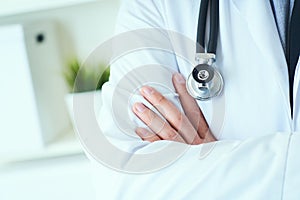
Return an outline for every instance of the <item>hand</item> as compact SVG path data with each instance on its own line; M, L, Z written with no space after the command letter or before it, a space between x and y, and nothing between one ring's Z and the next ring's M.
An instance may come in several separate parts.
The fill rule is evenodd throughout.
M187 91L184 77L180 73L175 73L172 78L173 84L179 96L180 101L184 111L182 114L173 103L166 99L163 95L153 88L148 86L142 87L141 92L142 96L154 106L164 118L162 118L142 103L135 103L132 108L134 113L151 129L151 131L140 127L136 129L136 134L144 140L146 141L153 142L161 140L170 140L194 145L199 144L216 141L215 137L213 136L203 115L194 98L189 95Z

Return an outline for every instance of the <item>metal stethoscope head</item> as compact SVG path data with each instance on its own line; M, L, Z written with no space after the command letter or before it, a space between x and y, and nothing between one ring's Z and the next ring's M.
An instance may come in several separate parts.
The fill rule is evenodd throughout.
M220 73L217 69L215 65L217 43L219 28L219 0L202 0L200 6L199 16L197 37L197 41L198 45L196 49L196 65L187 80L186 86L189 93L193 98L204 101L209 100L214 97L220 95L222 91L224 86L224 82L222 77ZM207 11L209 7L210 2L210 30L208 44L206 49L208 53L205 52L205 35L206 27Z
M214 97L220 95L222 91L224 86L224 82L222 77L220 73L215 66L214 62L215 58L215 54L203 53L198 53L200 54L196 54L196 61L199 63L194 68L192 72L189 76L186 83L187 89L190 95L194 98L202 101L209 100Z

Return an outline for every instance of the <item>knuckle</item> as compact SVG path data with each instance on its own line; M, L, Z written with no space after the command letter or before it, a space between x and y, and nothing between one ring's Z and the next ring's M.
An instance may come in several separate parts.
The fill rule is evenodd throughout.
M152 124L155 119L155 115L149 108L148 112L145 113L145 122L148 126Z
M184 119L184 115L182 113L178 113L175 117L174 122L173 121L174 125L180 126L180 124L182 124Z
M160 105L165 104L167 100L164 96L160 94L160 95L157 96L156 100L156 104Z
M165 138L168 140L177 140L179 135L178 134L178 133L173 130L168 130L170 129L166 130L164 134L165 134Z
M167 122L157 119L158 120L155 120L152 127L155 132L159 134L163 134L164 132L167 128L166 129L167 125ZM159 118L158 116L157 118Z

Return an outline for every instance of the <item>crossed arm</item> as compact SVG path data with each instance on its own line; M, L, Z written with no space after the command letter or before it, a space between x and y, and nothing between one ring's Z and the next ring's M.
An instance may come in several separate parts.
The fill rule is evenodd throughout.
M180 142L194 145L216 141L216 139L211 132L207 123L197 103L188 93L186 89L184 77L180 73L175 73L172 78L172 81L177 93L179 94L179 98L184 111L183 113L171 102L155 89L149 86L142 87L140 91L143 97L157 109L163 118L141 103L135 103L132 109L136 116L140 118L149 128L151 130L139 127L136 130L136 134L145 141L153 142L161 140L168 140Z

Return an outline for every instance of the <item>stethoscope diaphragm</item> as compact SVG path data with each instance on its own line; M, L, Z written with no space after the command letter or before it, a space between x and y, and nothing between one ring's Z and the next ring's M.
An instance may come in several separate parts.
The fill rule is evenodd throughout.
M212 63L210 58L206 63L200 64L197 65L189 76L186 83L187 90L192 97L199 100L203 101L208 100L221 94L222 91L224 86L224 82L222 77L219 71L215 67L213 61Z

